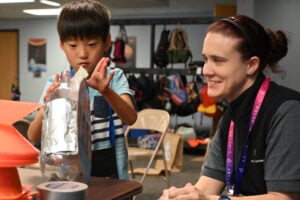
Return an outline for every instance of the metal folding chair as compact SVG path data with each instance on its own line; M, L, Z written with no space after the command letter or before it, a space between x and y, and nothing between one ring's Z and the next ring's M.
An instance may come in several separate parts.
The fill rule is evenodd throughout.
M164 149L163 140L168 129L170 120L170 116L168 112L164 110L158 109L144 109L139 111L137 121L132 125L127 127L125 134L126 141L128 149L128 155L129 165L133 178L135 178L135 174L133 164L134 161L141 160L147 160L147 166L145 169L140 182L143 183L149 171L155 160L159 158L163 159L164 165L164 173L158 175L163 177L169 187L170 186L169 173L167 166L166 158ZM154 132L162 133L161 134L154 149L148 149L140 147L135 146L135 147L130 146L128 142L130 135L131 130L149 130L149 133Z

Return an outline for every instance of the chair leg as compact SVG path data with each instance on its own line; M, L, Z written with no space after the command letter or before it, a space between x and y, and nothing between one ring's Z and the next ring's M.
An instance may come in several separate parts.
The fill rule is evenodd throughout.
M171 185L170 182L170 177L167 164L165 154L164 145L162 145L162 150L163 156L164 160L163 158L165 172L165 176L168 189Z
M135 175L132 161L133 160L129 160L129 166L131 171L131 175L133 179L135 179Z
M153 163L151 162L150 161L146 169L146 170L143 175L140 181L141 184L143 184L145 179L148 174L148 172L150 168L150 163Z
M151 166L154 160L155 156L156 155L152 155L152 156L149 162L148 162L146 170L143 175L140 181L140 183L142 183L143 184L146 177L147 176Z

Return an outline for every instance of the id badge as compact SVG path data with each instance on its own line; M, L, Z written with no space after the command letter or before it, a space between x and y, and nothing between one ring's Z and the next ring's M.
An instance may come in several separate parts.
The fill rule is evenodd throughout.
M231 187L230 185L227 192L229 196L234 196L234 186L232 185Z

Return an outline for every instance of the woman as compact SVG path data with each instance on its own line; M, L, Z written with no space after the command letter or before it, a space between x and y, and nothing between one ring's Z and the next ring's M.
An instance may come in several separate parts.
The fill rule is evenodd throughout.
M172 187L164 191L161 199L175 199L226 200L230 199L269 200L300 200L300 166L298 153L300 149L300 127L299 123L300 115L300 93L278 85L265 76L263 72L267 68L274 72L279 72L278 61L288 53L286 34L281 31L266 30L254 20L246 16L236 16L222 19L210 25L205 38L202 52L205 63L202 71L208 85L208 95L215 98L227 100L228 106L219 123L217 131L213 139L208 157L204 165L198 182L193 186L190 182L183 188Z

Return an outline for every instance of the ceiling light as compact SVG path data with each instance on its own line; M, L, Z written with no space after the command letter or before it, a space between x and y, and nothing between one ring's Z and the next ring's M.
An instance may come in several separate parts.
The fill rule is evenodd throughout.
M40 0L40 3L46 4L52 6L60 6L61 4L53 1L47 0Z
M58 15L60 13L61 9L62 8L58 8L56 9L31 9L23 10L23 12L28 14L35 15L45 16Z
M0 4L5 4L8 3L6 4L11 3L28 3L36 1L34 0L0 0Z

